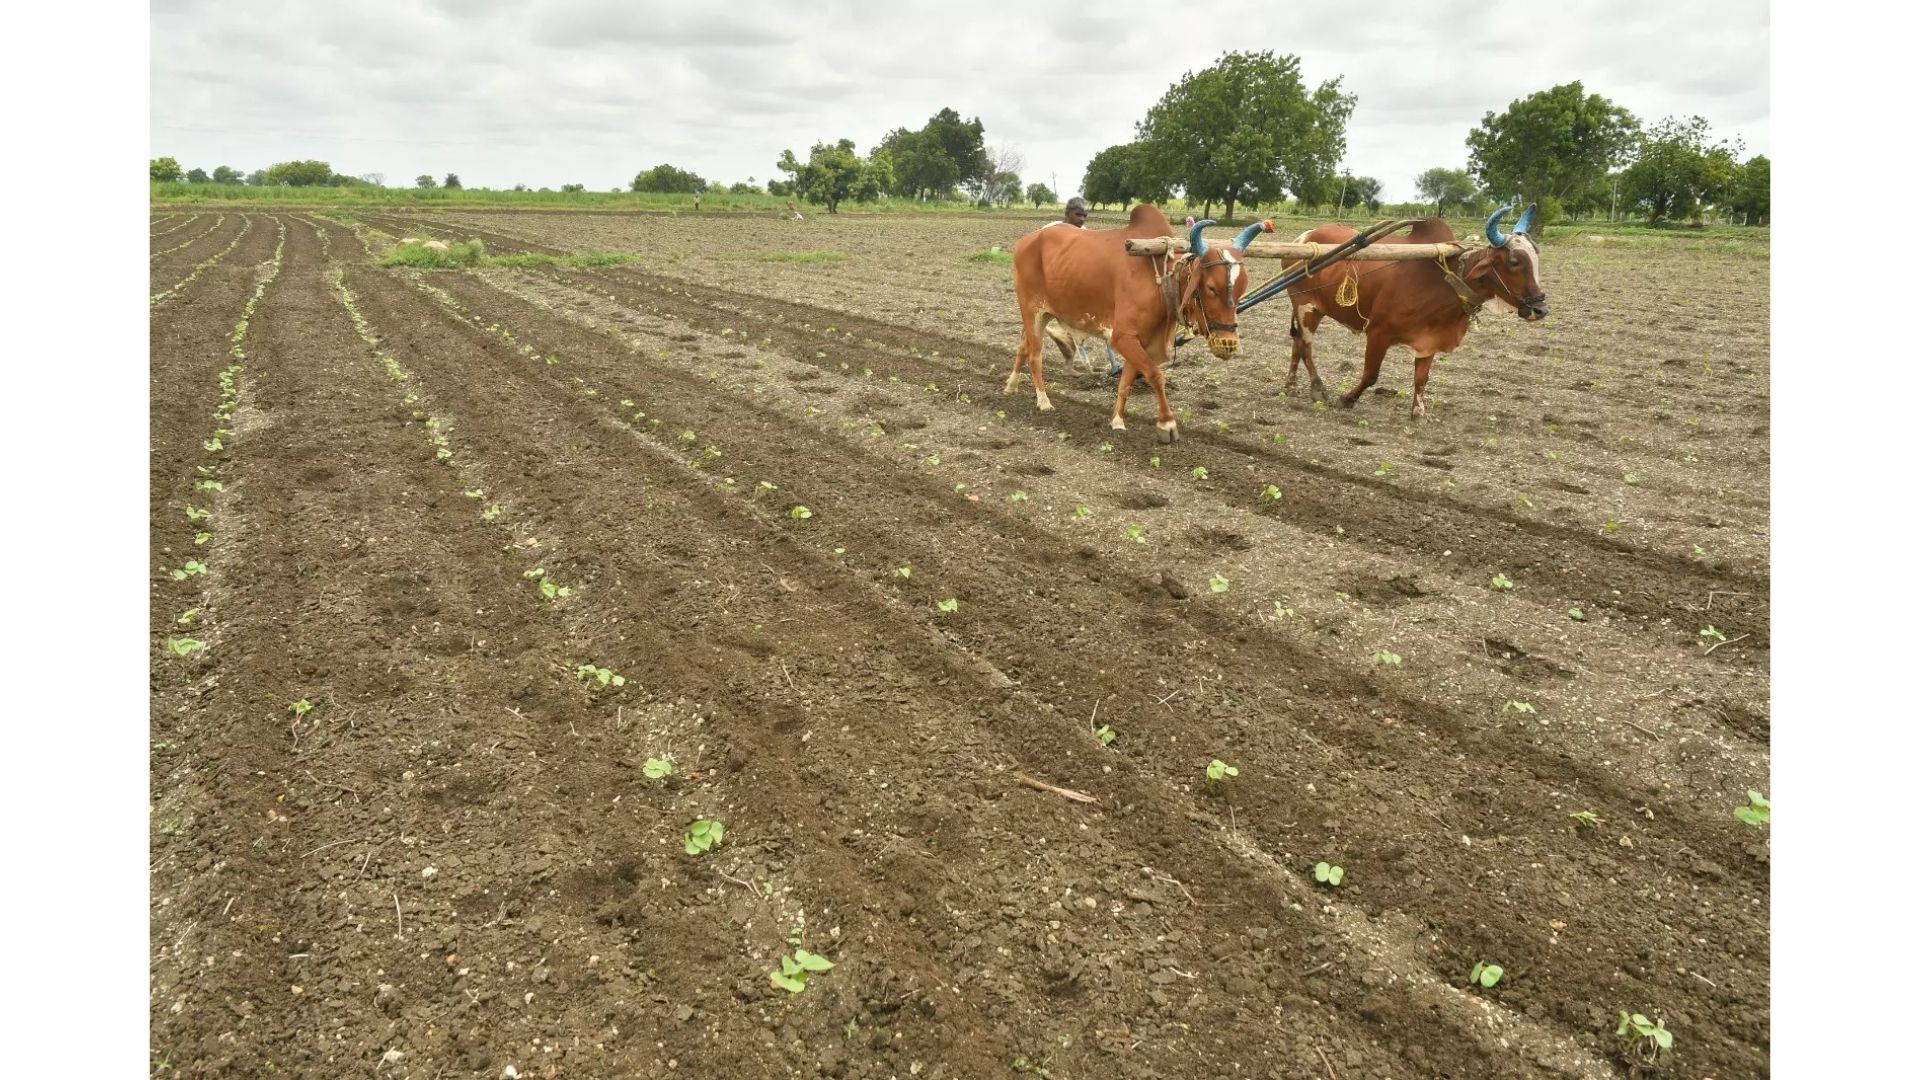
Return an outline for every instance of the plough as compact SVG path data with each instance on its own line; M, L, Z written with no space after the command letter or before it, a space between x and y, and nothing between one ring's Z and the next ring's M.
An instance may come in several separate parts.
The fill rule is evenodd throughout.
M1459 243L1373 245L1377 240L1417 223L1419 218L1381 221L1335 246L1292 242L1251 244L1240 253L1248 258L1298 259L1302 262L1249 291L1236 305L1236 313L1243 313L1285 292L1288 288L1329 265L1344 261L1402 261L1443 258L1463 253L1467 249ZM1186 237L1169 236L1149 239L1130 239L1125 242L1129 256L1158 257L1185 254L1191 249ZM1192 339L1183 333L1174 340L1176 348Z

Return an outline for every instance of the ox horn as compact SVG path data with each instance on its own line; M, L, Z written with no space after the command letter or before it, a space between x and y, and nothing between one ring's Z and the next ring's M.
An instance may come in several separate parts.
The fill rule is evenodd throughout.
M1498 227L1498 223L1505 215L1509 213L1512 207L1501 207L1494 212L1486 222L1485 231L1490 245L1494 247L1503 247L1508 243L1509 237L1501 233Z
M1528 205L1526 210L1517 221L1514 227L1514 234L1526 234L1537 209L1537 203Z
M1217 223L1211 219L1197 221L1190 227L1189 240L1190 251L1196 256L1203 255L1207 251L1203 230L1207 227Z
M1271 220L1264 220L1250 225L1241 232L1234 242L1234 247L1239 250L1244 251L1248 246L1259 234L1273 231L1273 226Z

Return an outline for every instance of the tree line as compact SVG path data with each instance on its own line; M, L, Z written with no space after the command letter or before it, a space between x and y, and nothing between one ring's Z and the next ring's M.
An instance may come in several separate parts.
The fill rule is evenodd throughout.
M1655 223L1713 217L1763 224L1769 216L1769 161L1764 155L1744 159L1740 142L1716 139L1703 117L1670 117L1650 126L1576 80L1521 98L1466 132L1467 167L1434 166L1413 179L1418 195L1438 213L1478 211L1516 199L1540 203L1542 225L1563 218L1641 216ZM1292 204L1297 211L1381 209L1381 181L1342 169L1348 125L1358 101L1335 77L1310 88L1301 76L1299 57L1263 52L1225 52L1213 66L1181 76L1135 125L1135 139L1100 150L1087 164L1080 191L1095 206L1182 198L1209 217L1217 203L1230 221L1238 211ZM1023 183L1021 154L987 142L984 123L947 107L916 129L899 127L883 135L864 156L850 137L814 143L804 160L791 149L782 151L763 193L827 206L889 198L952 201L964 198L980 205L1053 204L1060 198L1047 184ZM175 158L152 160L152 180L303 186L380 185L380 174L344 177L322 161L285 162L244 175L229 167L183 172ZM636 174L628 189L636 193L762 195L754 177L727 186L666 162ZM442 181L422 174L415 186L459 188L459 177L449 172Z

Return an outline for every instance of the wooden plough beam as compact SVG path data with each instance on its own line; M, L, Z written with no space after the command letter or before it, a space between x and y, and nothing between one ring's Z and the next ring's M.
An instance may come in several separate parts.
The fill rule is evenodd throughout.
M1338 261L1398 261L1431 260L1437 257L1452 257L1469 249L1458 243L1433 244L1393 244L1368 246L1344 254ZM1332 253L1336 245L1287 242L1256 242L1240 253L1247 258L1314 259ZM1147 239L1130 239L1125 242L1127 254L1137 256L1158 256L1187 253L1190 249L1188 240L1183 237L1163 237Z

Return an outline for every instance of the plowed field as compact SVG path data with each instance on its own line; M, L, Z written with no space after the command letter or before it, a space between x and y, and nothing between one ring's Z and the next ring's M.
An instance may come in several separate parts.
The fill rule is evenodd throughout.
M1768 841L1731 812L1769 784L1767 258L1677 242L1546 246L1547 323L1488 316L1436 370L1427 419L1409 420L1410 358L1391 354L1379 390L1348 412L1285 393L1285 302L1245 315L1241 356L1221 362L1189 347L1170 373L1182 440L1155 442L1148 396L1135 395L1133 431L1107 429L1112 383L1049 357L1053 413L1001 392L1019 330L1007 264L970 258L1038 221L468 213L350 217L233 211L161 216L152 226L152 1060L184 1076L581 1077L1615 1077L1629 1074L1615 1030L1620 1009L1659 1018L1675 1034L1668 1074L1726 1079L1768 1074ZM482 237L491 253L632 252L628 266L386 270L373 259L399 236ZM1360 346L1328 324L1317 354L1333 390L1356 378ZM796 946L833 962L794 995L769 979ZM723 821L722 842L696 857L683 849L693 821ZM1498 986L1466 988L1479 961L1503 966Z

